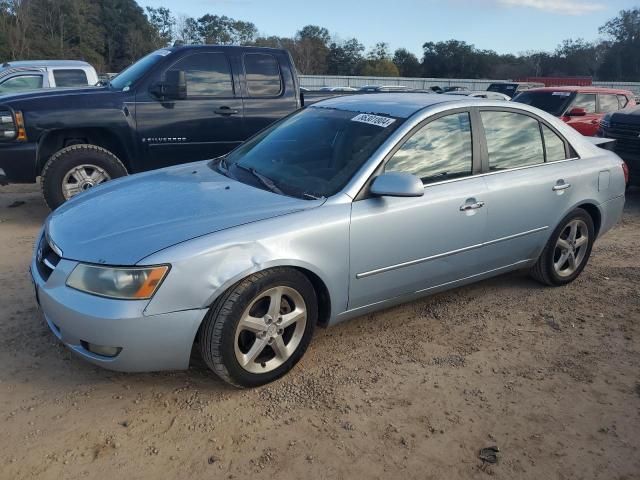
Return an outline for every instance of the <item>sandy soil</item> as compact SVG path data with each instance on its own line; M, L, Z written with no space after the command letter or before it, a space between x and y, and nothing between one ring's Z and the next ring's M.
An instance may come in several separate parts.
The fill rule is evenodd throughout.
M100 369L73 357L48 331L36 310L27 270L34 238L47 213L36 186L0 187L0 479L158 478L401 479L449 479L494 477L504 479L640 479L640 190L630 194L623 223L597 243L589 266L575 283L562 289L544 288L520 273L503 276L319 331L304 359L287 377L269 386L251 391L234 390L215 378L197 359L189 371L151 374L119 374ZM495 444L500 448L499 464L483 466L477 450Z

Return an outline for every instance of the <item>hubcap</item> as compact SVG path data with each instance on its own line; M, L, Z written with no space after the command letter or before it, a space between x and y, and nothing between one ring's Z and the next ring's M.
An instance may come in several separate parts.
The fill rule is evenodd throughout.
M234 349L237 361L244 369L252 373L264 373L272 371L280 366L291 357L298 347L303 337L307 321L307 315L306 306L303 298L295 289L284 286L278 286L267 290L257 295L244 312L236 328Z
M553 266L556 273L561 277L567 277L573 274L581 265L585 258L589 242L587 224L582 220L576 219L569 222L562 231L557 241L554 251Z
M62 182L62 189L65 200L67 200L79 193L111 179L110 175L103 169L95 165L88 164L84 164L73 168L66 173Z

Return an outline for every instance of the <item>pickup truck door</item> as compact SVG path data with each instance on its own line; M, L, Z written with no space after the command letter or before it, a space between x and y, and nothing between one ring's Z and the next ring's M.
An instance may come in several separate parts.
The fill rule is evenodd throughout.
M244 110L244 126L245 136L248 138L274 122L300 108L299 93L296 87L295 74L291 69L288 57L283 53L272 53L258 52L254 53L245 53L235 59L245 74L241 81Z
M225 154L241 143L245 138L243 130L243 104L239 92L238 73L234 71L225 52L208 51L190 53L168 66L151 80L151 84L161 79L168 70L181 70L185 72L187 83L187 98L183 100L160 101L145 89L136 94L136 116L138 137L142 145L143 157L135 170L148 170L181 163L212 158Z

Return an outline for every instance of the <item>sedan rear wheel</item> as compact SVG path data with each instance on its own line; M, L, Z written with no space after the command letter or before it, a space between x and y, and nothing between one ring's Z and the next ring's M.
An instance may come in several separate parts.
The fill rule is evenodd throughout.
M537 280L548 285L557 286L565 285L575 280L587 264L595 238L595 230L592 218L585 210L578 208L565 217L556 228L536 263L531 270L531 275Z
M301 358L310 342L317 318L317 299L313 287L305 275L295 269L275 268L253 275L233 286L215 302L200 331L200 351L207 365L224 380L239 387L253 387L268 383L287 373Z

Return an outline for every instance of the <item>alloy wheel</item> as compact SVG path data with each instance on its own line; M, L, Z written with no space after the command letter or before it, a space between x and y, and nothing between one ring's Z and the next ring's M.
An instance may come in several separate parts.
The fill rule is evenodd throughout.
M236 359L241 367L249 372L258 374L269 372L279 367L291 357L299 345L304 335L307 321L307 308L301 294L293 288L285 286L278 286L264 291L255 297L243 314L236 328L234 344L234 348Z
M554 250L553 267L557 275L563 278L571 276L581 265L585 258L588 249L589 241L589 231L586 223L580 219L575 219L566 224L559 236Z
M107 181L111 179L110 175L102 168L95 165L88 164L84 164L75 167L68 171L63 178L62 185L62 190L65 200L67 200L79 193Z

